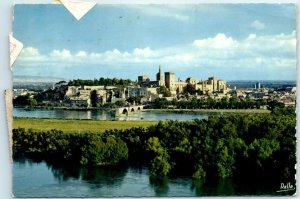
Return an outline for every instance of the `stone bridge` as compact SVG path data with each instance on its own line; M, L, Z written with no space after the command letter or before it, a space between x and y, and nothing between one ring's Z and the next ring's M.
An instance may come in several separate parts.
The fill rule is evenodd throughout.
M138 105L140 106L133 106L125 107L117 108L116 107L115 112L117 115L128 114L138 112L142 110L143 110L143 105Z

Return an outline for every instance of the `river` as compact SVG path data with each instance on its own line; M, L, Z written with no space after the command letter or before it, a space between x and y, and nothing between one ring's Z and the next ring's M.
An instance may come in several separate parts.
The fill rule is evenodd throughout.
M164 112L138 112L127 115L115 116L108 111L94 110L75 110L53 109L46 109L14 108L13 113L13 117L19 117L42 118L51 118L74 119L80 119L103 120L134 120L157 121L170 119L180 121L184 121L196 119L203 119L209 116L206 114L180 113Z
M122 169L114 170L95 168L78 168L73 166L63 168L61 167L57 168L44 162L34 162L28 159L20 159L14 160L13 169L13 192L15 197L111 197L126 196L130 197L153 196L164 196L168 197L175 196L215 196L250 195L272 195L276 194L276 186L269 184L263 184L259 182L251 183L235 183L229 179L225 179L214 182L206 182L202 180L197 180L187 177L171 177L158 180L149 178L149 170L145 167L135 168L131 167Z

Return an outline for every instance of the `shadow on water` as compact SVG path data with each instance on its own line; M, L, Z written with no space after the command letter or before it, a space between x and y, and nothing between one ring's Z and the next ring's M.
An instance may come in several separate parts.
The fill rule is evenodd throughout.
M191 186L191 189L195 191L195 195L198 196L229 196L236 195L236 193L234 187L234 183L229 179L216 179L207 181L207 180L194 179Z
M167 194L169 191L169 179L166 177L159 177L149 176L149 182L151 186L154 190L155 194L155 196L167 196Z
M59 164L55 164L48 162L43 161L36 159L18 158L13 160L22 166L26 164L31 165L36 165L43 162L46 163L47 168L52 172L54 178L59 182L66 182L72 180L83 181L93 186L89 188L99 188L103 186L113 186L111 187L120 186L123 182L123 180L127 172L127 168L122 167L114 168L82 167L73 165Z
M118 187L122 185L125 175L126 177L127 169L118 170L114 169L91 168L82 168L81 170L80 168L81 179L85 181L91 185L93 185L93 188L100 188L104 186L113 187Z
M87 186L91 189L96 189L106 187L118 187L122 185L125 175L126 177L127 169L125 168L111 168L89 167L78 167L69 165L64 167L51 165L51 164L46 165L50 168L55 178L60 181L60 180L67 181L71 179L76 179L76 180L85 182Z
M252 196L254 195L259 196L268 196L291 195L291 192L278 192L280 187L280 183L271 180L265 179L245 179L239 180L228 178L226 179L214 179L204 180L194 179L191 186L191 190L194 190L196 196L247 196L245 195Z

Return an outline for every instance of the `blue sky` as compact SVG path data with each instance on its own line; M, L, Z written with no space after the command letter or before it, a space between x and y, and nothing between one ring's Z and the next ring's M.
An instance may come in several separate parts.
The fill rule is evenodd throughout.
M148 75L153 80L160 64L163 71L172 71L183 80L190 76L200 79L206 79L210 76L215 76L227 80L296 80L296 31L295 8L293 4L222 4L174 5L97 5L78 22L62 5L36 5L16 5L14 11L13 33L15 37L25 45L14 66L13 75L62 77L66 79L90 79L102 77L111 77L137 79L137 75Z

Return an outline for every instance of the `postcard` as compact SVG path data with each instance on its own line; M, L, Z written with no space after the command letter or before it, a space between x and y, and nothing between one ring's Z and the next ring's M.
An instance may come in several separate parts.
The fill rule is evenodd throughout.
M13 37L24 45L13 66L13 193L15 197L186 197L213 196L293 196L296 191L296 112L296 9L294 4L151 4L147 5L131 4L97 4L77 19L61 4L16 4L14 8Z

